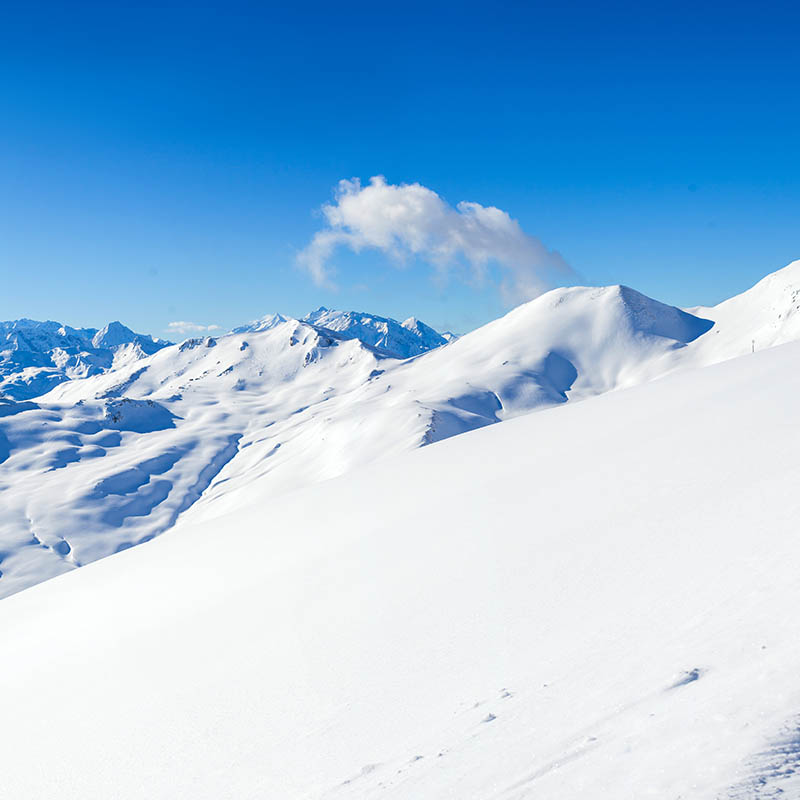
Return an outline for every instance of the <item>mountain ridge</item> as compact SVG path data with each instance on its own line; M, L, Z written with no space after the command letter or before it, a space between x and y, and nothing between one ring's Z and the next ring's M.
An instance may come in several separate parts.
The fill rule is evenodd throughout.
M443 335L416 318L411 317L401 323L394 319L359 311L340 311L321 306L296 321L331 331L344 338L357 339L391 357L405 359L444 345L454 338L452 334ZM292 318L277 313L273 313L245 325L234 328L231 333L244 333L268 330Z
M800 337L795 328L800 282L792 268L719 306L691 311L665 305L627 287L571 287L546 293L500 318L447 344L405 359L353 337L352 317L339 316L342 332L277 314L223 336L190 339L89 378L65 381L28 404L5 402L0 409L0 490L0 508L1 596L160 534L180 520L202 520L219 517L244 504L326 480L381 459L534 411L630 387L681 369L700 367L751 352L754 324L775 343Z

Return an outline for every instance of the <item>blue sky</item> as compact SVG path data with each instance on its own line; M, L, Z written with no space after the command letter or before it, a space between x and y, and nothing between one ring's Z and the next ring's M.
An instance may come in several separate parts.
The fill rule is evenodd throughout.
M682 305L709 304L746 288L767 273L800 256L800 83L799 12L785 4L556 4L518 3L289 4L35 3L4 4L0 38L0 318L34 317L95 326L116 317L137 329L163 335L170 321L185 320L228 327L275 310L296 316L318 306L361 309L400 318L414 314L434 325L463 332L502 313L509 301L498 291L503 269L491 262L481 281L465 266L452 265L445 278L423 252L400 261L382 249L339 247L329 258L336 285L319 286L295 261L326 222L321 210L341 180L384 175L389 184L420 183L453 207L462 200L500 208L547 248L557 250L584 284L626 283L664 301Z

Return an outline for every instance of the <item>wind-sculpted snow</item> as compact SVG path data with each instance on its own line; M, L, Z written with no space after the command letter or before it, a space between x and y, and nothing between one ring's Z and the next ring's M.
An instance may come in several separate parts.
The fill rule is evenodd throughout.
M529 412L636 385L681 368L702 366L751 351L753 339L765 346L799 336L800 265L791 265L738 298L693 314L656 302L626 287L559 289L537 298L483 328L406 360L390 357L388 340L372 346L352 336L354 316L318 311L323 326L275 315L227 336L193 338L89 379L67 381L33 403L0 403L0 550L7 554L0 579L0 595L6 595L58 573L167 531L179 516L198 521L214 518L247 504L337 476L364 465ZM31 546L32 533L48 547ZM126 491L105 491L109 486L127 486ZM331 329L338 318L347 330ZM68 557L58 551L68 541Z
M204 523L187 510L170 534L0 601L4 737L0 754L4 796L34 800L279 798L337 800L642 800L749 800L797 797L800 642L798 575L800 343L793 343L704 369L685 370L632 389L557 406L378 462L339 478L265 500L257 496ZM186 461L175 449L165 460L141 457L101 490L131 495ZM29 547L68 560L72 543L32 531ZM181 380L203 374L211 351L223 356L228 346L222 337L214 349L196 348ZM256 450L254 431L247 431L216 481ZM310 405L291 419L312 421L327 448L339 446ZM274 443L247 467L267 472L287 448ZM299 372L308 379L328 358L341 365L345 341ZM501 413L489 397L483 407L458 400L464 413ZM401 370L382 360L375 383ZM182 423L174 429L125 437L173 436ZM249 333L247 352L267 353ZM44 413L32 408L6 420ZM376 366L357 362L366 377ZM583 365L565 350L579 375ZM184 392L202 392L197 379Z
M29 399L43 394L64 381L103 373L156 352L170 343L144 335L137 334L118 322L112 322L100 330L89 328L77 329L55 322L40 322L24 319L0 323L0 396L18 400Z
M0 586L6 595L43 579L146 540L170 527L186 506L185 497L197 498L190 490L207 463L213 463L218 450L226 445L226 437L210 430L202 437L177 430L171 413L155 400L116 400L91 399L72 405L25 403L0 404L7 455L0 474L0 549L4 554Z

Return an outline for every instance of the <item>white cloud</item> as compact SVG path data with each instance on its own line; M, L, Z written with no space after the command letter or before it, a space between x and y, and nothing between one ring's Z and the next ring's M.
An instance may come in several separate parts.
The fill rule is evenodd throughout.
M187 321L173 321L168 323L167 332L173 334L184 335L194 333L209 333L221 330L220 326L215 324L205 325Z
M557 282L570 282L576 275L557 251L548 250L538 238L526 233L518 222L501 209L472 202L460 202L454 209L435 192L419 183L391 185L381 176L370 178L369 185L362 186L359 179L339 181L334 202L321 207L327 226L316 233L309 244L298 256L298 264L307 271L318 285L332 286L332 271L329 261L337 247L345 246L357 253L368 248L381 250L401 262L411 255L432 264L443 277L457 263L467 263L475 280L482 281L487 277L489 264L497 264L503 275L499 288L506 300L518 302L536 296Z

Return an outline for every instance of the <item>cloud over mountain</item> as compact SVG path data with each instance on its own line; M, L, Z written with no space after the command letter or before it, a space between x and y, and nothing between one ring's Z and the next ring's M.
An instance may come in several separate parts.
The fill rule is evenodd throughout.
M538 238L525 232L517 221L500 208L462 200L454 208L432 190L420 184L389 184L383 176L374 176L366 187L356 178L339 182L333 202L321 207L326 224L298 256L298 265L307 271L318 285L333 285L330 260L337 247L347 247L357 253L369 248L382 251L401 263L411 256L431 264L444 277L457 265L466 265L473 280L486 281L490 264L496 265L501 271L500 290L507 301L517 302L537 296L555 283L569 283L576 275L558 252L547 248Z

